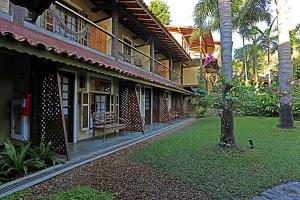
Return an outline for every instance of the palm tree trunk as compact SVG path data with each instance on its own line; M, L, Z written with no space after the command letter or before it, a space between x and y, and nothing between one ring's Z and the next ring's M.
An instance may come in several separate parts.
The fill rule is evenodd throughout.
M232 69L232 17L231 4L231 0L218 0L218 4L220 16L220 27L221 37L222 63L221 72L225 79L230 80L232 79L233 72ZM223 101L222 110L220 115L221 119L221 129L220 144L221 146L230 147L235 146L234 129L233 106L232 101L225 98L230 90L230 86L224 83L222 90Z
M292 102L291 91L292 87L291 82L292 76L291 53L291 48L289 32L289 15L288 4L287 0L275 0L278 20L278 29L279 45L278 49L279 67L279 84L280 96L279 121L279 127L286 128L293 128L294 124L292 110Z
M257 64L258 66L257 61L256 55L257 54L253 55L252 60L253 58L253 72L252 81L256 88L257 86L258 88L258 71L257 67L258 69Z
M242 39L243 43L243 64L244 76L244 80L247 87L248 84L248 75L247 64L247 60L245 46L245 38L243 35Z
M271 87L271 73L272 69L271 71L270 58L270 41L268 44L267 61L269 74L268 79L268 86Z

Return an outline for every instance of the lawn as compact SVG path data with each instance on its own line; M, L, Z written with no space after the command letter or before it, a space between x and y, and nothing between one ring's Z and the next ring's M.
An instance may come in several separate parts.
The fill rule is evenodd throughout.
M177 133L161 139L128 155L129 159L139 162L151 167L159 169L160 171L185 183L196 189L206 193L212 199L234 199L249 198L254 196L265 189L282 182L290 180L300 180L300 123L296 122L296 128L292 130L285 130L277 128L278 118L242 117L244 118L235 118L235 131L236 141L239 147L235 149L226 149L220 148L217 144L219 140L220 128L220 122L218 118L208 118L202 119L196 122L191 126L182 130ZM254 139L255 149L250 149L248 139Z

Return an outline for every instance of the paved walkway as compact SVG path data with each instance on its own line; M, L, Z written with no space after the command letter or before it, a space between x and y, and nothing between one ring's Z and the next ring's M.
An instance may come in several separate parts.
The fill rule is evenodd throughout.
M166 123L157 123L153 125L149 125L145 127L145 132L144 134L140 132L132 132L118 133L115 135L111 134L106 136L106 138L104 142L103 142L102 138L97 137L94 141L91 139L87 139L79 142L75 144L69 144L68 147L69 152L71 160L78 159L85 157L87 155L107 149L116 145L121 144L125 142L136 140L139 140L150 136L154 134L158 131L168 127L171 127L184 121L185 120L176 120L171 123L172 124Z
M295 200L300 200L300 182L288 182L290 183L283 184L272 188L265 191L259 195L253 198L253 200Z

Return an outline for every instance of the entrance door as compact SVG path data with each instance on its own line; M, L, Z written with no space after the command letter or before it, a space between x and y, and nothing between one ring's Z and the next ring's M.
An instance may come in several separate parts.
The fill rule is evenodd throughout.
M151 124L151 89L147 88L145 88L145 122L146 126L147 124Z
M74 138L73 135L73 115L74 111L73 107L74 95L74 75L70 73L63 72L59 72L60 78L62 102L63 111L65 120L67 135L69 144L70 143L72 143Z

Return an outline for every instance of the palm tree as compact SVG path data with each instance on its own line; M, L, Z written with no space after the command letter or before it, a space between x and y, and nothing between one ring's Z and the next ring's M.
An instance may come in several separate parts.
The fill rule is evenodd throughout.
M271 23L268 28L263 31L256 26L254 28L258 34L258 38L257 38L260 51L261 50L267 50L267 62L269 74L268 80L268 84L270 87L271 83L271 69L270 60L271 54L273 54L277 48L277 36L272 35L273 27L276 17Z
M289 13L288 4L287 0L275 0L277 13L278 23L278 40L279 44L278 48L279 68L279 84L280 96L279 121L279 127L284 128L294 128L294 123L292 111L292 102L291 91L292 87L291 82L292 76L291 53L291 45L289 31Z
M247 0L249 1L245 1L241 8L234 17L234 24L236 24L238 31L242 38L243 44L243 48L245 45L245 40L248 39L252 40L252 41L256 42L256 38L255 37L249 38L249 30L251 30L253 26L259 22L265 22L269 23L271 19L271 15L270 15L268 6L270 5L270 0ZM257 58L253 56L253 75L252 80L256 85L257 83ZM247 52L244 52L243 65L244 71L246 72L248 71L247 60L246 55L247 57ZM246 85L248 84L248 80L247 73L245 73L244 76L245 81ZM252 52L255 53L255 49L252 49ZM256 43L252 46L256 48ZM246 48L243 49L246 50Z
M217 30L221 30L222 61L222 68L221 72L226 80L230 80L232 77L232 35L233 27L238 27L236 21L232 19L232 12L234 16L239 12L241 7L247 3L245 2L251 1L254 6L256 2L264 2L268 0L247 0L249 1L241 0L199 0L199 1L195 8L194 13L194 18L195 24L199 29L200 31L205 32ZM235 146L234 131L233 106L231 101L226 99L226 97L230 91L230 87L228 84L224 84L222 94L223 92L223 101L221 117L221 131L220 144L223 146ZM254 19L255 17L255 13L251 13ZM227 81L224 82L228 83Z
M232 17L231 0L218 0L218 4L220 16L220 27L221 43L221 47L222 65L221 72L225 79L227 80L231 80L233 75L232 66L232 29L233 31L232 22ZM235 145L234 130L233 104L232 101L227 99L226 97L230 91L230 87L226 81L225 82L222 88L223 103L222 107L221 118L221 130L220 145L223 146L230 147Z

